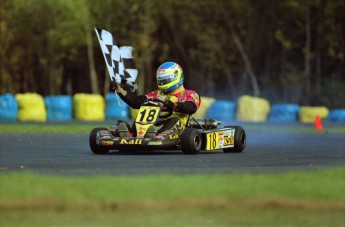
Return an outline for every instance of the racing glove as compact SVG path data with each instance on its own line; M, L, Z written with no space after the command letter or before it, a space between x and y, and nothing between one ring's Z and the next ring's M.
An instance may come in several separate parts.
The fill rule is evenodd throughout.
M172 111L176 108L177 104L172 102L173 101L168 100L164 102L164 105L167 110Z
M110 81L110 90L112 91L116 91L118 87L116 82L114 81Z
M127 92L127 90L121 86L124 86L122 84L120 87L120 85L115 82L111 81L110 84L110 90L111 90L117 93L118 94L123 95L121 96L126 96Z

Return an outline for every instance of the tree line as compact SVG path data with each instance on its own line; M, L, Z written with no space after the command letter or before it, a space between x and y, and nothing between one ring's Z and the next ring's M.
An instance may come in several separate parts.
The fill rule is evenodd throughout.
M339 0L156 0L1 0L1 50L0 93L13 93L36 92L45 96L64 94L72 95L79 92L105 94L109 89L109 81L103 57L93 27L109 30L115 36L119 45L129 45L135 47L134 56L139 73L139 94L155 89L155 75L157 67L165 61L175 61L181 65L185 73L185 87L196 90L203 96L211 96L221 99L236 100L240 95L247 94L269 99L272 103L298 103L302 105L325 105L331 108L345 108L345 47L345 1Z

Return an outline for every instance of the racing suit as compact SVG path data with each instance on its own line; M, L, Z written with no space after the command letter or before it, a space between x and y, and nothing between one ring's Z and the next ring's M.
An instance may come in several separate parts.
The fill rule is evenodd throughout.
M169 93L164 93L160 90L156 90L152 92L145 95L136 95L132 93L128 92L125 96L119 93L119 95L128 105L134 109L139 109L142 104L149 98L156 98L161 100L166 101L170 100L173 105L173 113L171 116L165 119L161 120L159 124L163 124L163 127L157 133L172 129L177 129L181 134L188 122L189 116L190 115L195 113L199 107L201 102L199 95L193 90L187 90L182 86ZM134 133L135 127L134 125L128 130L132 133Z

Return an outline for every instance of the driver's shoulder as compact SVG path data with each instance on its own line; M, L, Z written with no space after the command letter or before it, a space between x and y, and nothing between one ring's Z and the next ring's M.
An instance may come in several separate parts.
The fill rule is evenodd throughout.
M193 90L185 90L186 93L191 94L197 94L197 92Z
M186 96L197 92L193 91L195 90L190 90L182 88L183 89L180 89L171 93L172 95L181 96Z
M147 94L146 95L147 98L157 98L158 94L159 91L157 90L155 90Z
M186 89L181 92L184 96L199 96L197 92L193 90L188 90Z

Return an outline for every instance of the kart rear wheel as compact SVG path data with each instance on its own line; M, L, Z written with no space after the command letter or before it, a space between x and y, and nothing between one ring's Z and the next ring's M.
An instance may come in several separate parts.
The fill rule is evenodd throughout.
M101 130L109 130L106 128L94 128L91 132L89 138L89 144L91 149L94 154L105 154L109 152L109 149L101 146L97 144L96 143L97 137L97 133Z
M181 136L181 148L183 153L186 154L197 154L201 150L202 142L202 137L200 132L198 129L190 128L186 128L183 132Z
M239 153L243 151L246 145L246 134L243 128L239 126L225 126L225 128L233 128L235 129L234 142L234 147L232 148L227 148L223 149L224 153Z

